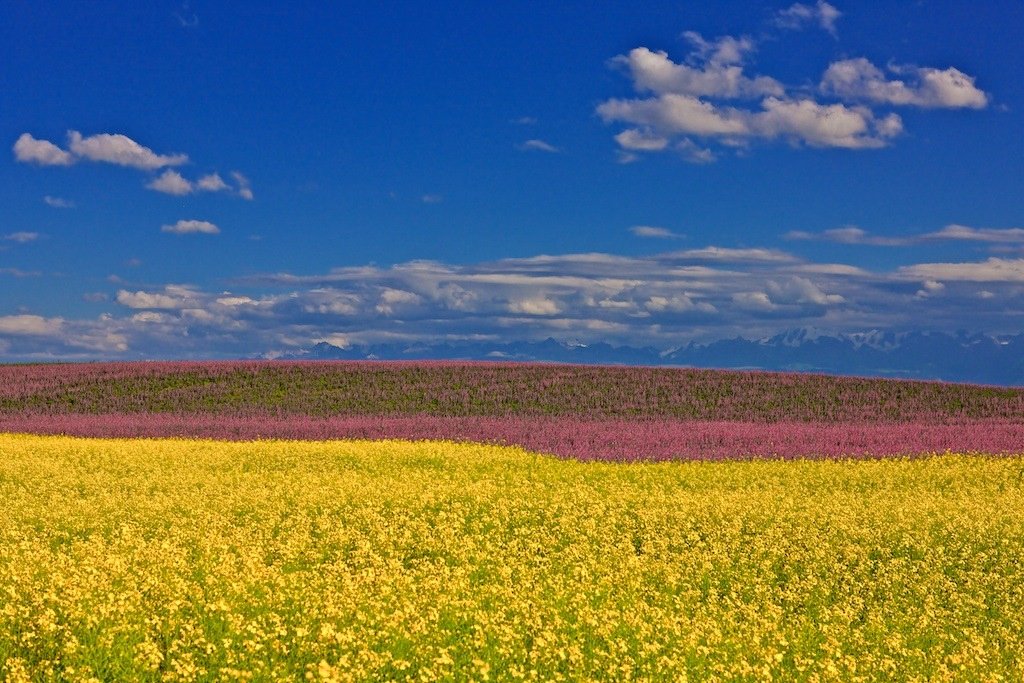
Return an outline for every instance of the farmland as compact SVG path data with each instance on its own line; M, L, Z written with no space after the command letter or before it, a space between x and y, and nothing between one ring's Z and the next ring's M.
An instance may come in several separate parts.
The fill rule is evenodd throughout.
M620 464L565 461L507 447L429 442L235 442L163 439L127 441L0 435L0 592L0 665L7 680L624 680L1020 680L1024 672L1024 493L1021 459L946 455L908 460Z
M0 366L0 430L90 436L180 436L235 439L278 438L305 439L356 438L442 439L513 444L537 451L581 459L717 459L741 457L814 457L907 455L944 451L1019 452L1024 441L1024 390L991 387L776 373L495 363L255 362L174 363Z

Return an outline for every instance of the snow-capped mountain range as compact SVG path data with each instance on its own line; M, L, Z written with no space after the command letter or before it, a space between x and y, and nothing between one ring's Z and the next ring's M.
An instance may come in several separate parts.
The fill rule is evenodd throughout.
M1024 334L1001 336L965 333L868 331L853 333L834 333L812 328L798 328L760 339L733 338L706 343L690 343L668 351L647 347L615 346L605 343L586 344L558 340L499 342L474 341L404 344L373 344L343 348L323 342L305 350L279 357L290 359L447 359L536 361L599 364L656 365L819 372L835 374L953 381L1005 385L1024 385Z

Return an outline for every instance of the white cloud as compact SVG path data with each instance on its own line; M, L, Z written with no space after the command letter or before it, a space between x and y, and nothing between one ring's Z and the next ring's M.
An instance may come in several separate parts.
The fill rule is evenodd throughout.
M987 228L977 228L956 224L950 224L938 231L923 235L924 239L947 240L959 240L1002 243L1024 243L1024 228L1007 228L1003 229Z
M233 171L231 175L235 183L234 189L216 172L205 175L193 182L169 167L181 166L189 161L187 154L159 154L124 135L103 133L85 137L77 131L71 130L68 134L69 150L63 150L52 142L37 139L28 133L23 133L14 144L13 149L16 159L21 162L47 166L69 166L82 159L119 165L146 171L165 169L163 173L146 184L147 188L168 194L182 196L198 191L211 192L231 192L247 200L252 200L254 196L249 179L239 171ZM60 198L47 196L43 200L51 206L59 208L71 208L75 204Z
M136 309L166 309L170 310L192 308L196 307L203 297L201 293L191 288L178 285L166 285L162 292L155 292L119 290L116 296L116 302L129 308Z
M692 45L691 59L712 64L741 64L745 59L746 55L756 50L756 43L749 36L735 37L726 35L710 41L703 38L701 34L695 31L685 31L682 36Z
M425 194L421 196L421 202L428 204L438 204L443 201L443 197L438 194Z
M543 140L537 139L529 139L520 145L520 149L526 151L541 151L551 153L557 153L561 151L560 149Z
M875 148L887 145L889 139L902 132L902 123L899 117L892 113L878 120L870 110L863 108L850 108L842 104L821 104L809 99L795 100L784 100L768 97L762 104L764 111L751 115L752 127L758 134L768 138L783 137L795 142L802 142L815 147L834 147L852 149Z
M20 315L0 316L0 334L22 336L48 336L60 333L64 323L63 318L46 318L36 315L24 314Z
M944 69L890 66L890 70L905 80L889 80L865 58L841 60L830 64L818 88L821 93L839 98L841 102L823 102L810 95L806 87L788 88L772 76L747 74L747 61L759 44L749 36L724 36L711 41L692 31L684 33L692 49L682 62L673 61L666 52L640 46L610 60L610 65L623 71L640 97L607 99L596 106L596 113L606 123L623 123L628 127L615 134L620 164L637 161L641 154L675 149L690 163L708 163L716 160L718 148L744 150L755 140L780 140L801 146L858 150L886 147L904 131L903 119L893 112L877 112L868 106L877 104L981 108L987 106L989 96L974 85L974 78L954 68ZM835 35L835 25L841 14L831 3L820 0L816 4L796 3L775 14L772 22L777 28L797 29L814 24Z
M967 108L980 109L987 106L989 99L987 94L975 86L975 78L951 67L944 70L915 67L889 67L895 74L907 76L909 80L887 79L881 70L864 57L833 62L825 72L820 86L822 91L845 100L860 100L892 105L915 106L927 108Z
M679 134L705 136L747 136L751 134L746 115L741 111L734 108L721 108L693 96L670 93L655 98L643 99L611 99L598 106L597 113L606 123L620 121L646 127L662 137Z
M69 147L71 152L78 156L92 161L109 163L144 170L154 170L168 166L177 166L187 163L189 157L184 154L161 155L148 148L141 145L125 135L105 133L84 137L77 131L72 130L68 132Z
M229 190L230 186L222 179L220 175L216 173L212 173L202 177L196 182L196 187L200 190L211 192L217 192Z
M236 357L272 350L306 348L317 340L345 338L350 345L375 341L430 342L442 339L562 339L671 348L690 341L766 335L794 327L814 326L848 332L868 329L905 328L1000 330L1023 315L1024 259L994 259L973 263L922 263L893 270L869 272L846 264L808 262L771 248L705 247L643 256L628 256L604 253L554 254L471 263L416 261L386 266L345 267L318 274L279 274L247 278L237 283L245 292L218 289L208 292L186 285L140 288L115 285L113 300L119 313L94 320L8 319L2 326L6 357L85 357L119 357L126 348L156 356L220 355ZM25 330L51 330L50 336L26 336ZM87 298L101 305L104 297L93 292Z
M927 280L922 283L921 289L917 291L915 296L919 298L929 298L940 295L946 288L943 283L933 280Z
M196 181L190 181L173 169L167 169L158 177L149 182L146 187L163 193L180 196L191 194L198 191L207 192L229 192L251 201L253 196L248 180L241 173L233 172L232 176L236 180L237 188L233 188L217 173L212 173L201 177Z
M739 292L732 295L732 303L738 308L742 310L758 312L770 312L776 310L777 306L771 301L767 293L760 291L752 292Z
M38 240L41 236L41 234L37 232L20 231L18 232L10 233L3 236L3 240L11 241L22 244Z
M816 240L836 242L842 244L884 246L907 246L946 240L954 240L1009 244L1024 243L1024 228L977 228L956 224L950 224L937 231L916 235L897 237L890 237L871 234L864 230L855 226L847 226L816 233L801 231L790 231L783 235L784 240Z
M46 195L43 199L44 203L54 208L75 208L75 202L63 198Z
M663 136L657 135L649 130L643 130L632 128L618 133L614 138L621 148L626 150L645 151L660 151L665 149L669 145L669 140Z
M644 238L667 239L680 239L682 236L666 228L662 227L642 225L636 225L629 228L629 231L636 236Z
M223 296L216 299L216 303L225 306L245 306L258 304L257 302L248 296Z
M846 299L843 295L825 293L819 286L807 278L796 276L792 276L784 281L768 280L763 290L755 291L740 291L732 295L732 304L740 310L758 313L788 313L792 315L806 315L812 311L846 303Z
M871 276L871 272L861 268L845 264L823 263L817 264L810 263L791 266L785 269L786 272L816 275L863 277L867 277Z
M705 164L712 163L718 159L712 150L698 145L688 138L684 138L675 145L675 149L679 152L686 161L693 164Z
M741 98L756 98L767 95L783 95L784 87L773 78L760 76L753 78L745 76L741 64L744 54L753 50L753 43L748 39L736 39L727 36L714 43L707 43L697 34L690 32L686 36L698 47L696 54L701 54L702 61L697 67L673 62L664 51L653 51L645 47L635 48L625 55L620 55L612 60L612 64L624 67L628 72L637 91L654 93L658 95L670 94L730 99Z
M792 262L798 260L792 255L775 249L757 248L728 248L713 246L669 253L662 256L675 259L692 260L700 260L730 262Z
M237 185L237 192L240 197L247 200L253 200L254 196L249 179L244 175L237 171L232 171L231 174Z
M793 276L787 280L780 282L772 280L767 283L767 290L774 302L792 304L834 305L844 303L845 299L842 295L827 294L808 278Z
M180 235L201 233L204 234L220 234L219 228L211 222L199 220L179 220L175 224L165 225L160 229L164 232Z
M30 133L23 133L14 144L13 149L16 160L23 163L30 163L42 166L68 166L73 164L76 160L74 156L51 142L34 138Z
M379 301L376 307L376 311L381 314L387 316L394 314L397 307L408 305L414 305L418 304L423 300L420 296L412 292L388 287L383 289L380 294Z
M835 23L843 15L837 8L823 0L819 0L815 5L800 3L795 3L788 8L777 13L773 20L774 25L780 28L797 30L809 25L816 25L834 36L837 34Z
M1005 259L993 257L981 262L939 263L924 263L898 268L898 274L908 279L919 280L1020 283L1024 281L1024 259Z
M178 196L187 195L193 192L194 188L193 184L182 176L175 170L169 169L146 185L147 188L164 193Z
M668 312L681 313L696 311L708 314L717 313L716 307L706 302L696 302L689 296L685 294L675 294L670 296L656 295L647 299L643 306L646 310L656 313L664 313Z
M132 315L130 319L134 322L166 325L175 323L175 318L171 315L164 313L160 313L152 311L144 311Z
M692 96L667 94L655 98L625 100L612 98L598 106L597 112L605 122L621 121L645 127L661 137L681 135L717 138L723 142L746 138L781 138L815 147L834 147L852 149L876 148L886 146L891 138L902 132L902 123L898 115L891 114L878 119L868 108L847 106L843 104L821 104L809 99L785 100L773 97L765 98L758 112L729 107L720 107Z
M889 237L873 235L856 226L845 226L845 227L826 230L820 233L813 233L802 231L789 231L782 238L790 240L820 240L852 245L891 246L904 246L913 244L919 240L915 237Z
M528 315L545 316L556 315L562 311L557 302L547 297L535 297L531 298L521 299L509 302L508 307L509 312Z
M43 274L39 271L26 271L18 268L8 267L0 267L0 274L6 275L17 278L34 277L38 277Z

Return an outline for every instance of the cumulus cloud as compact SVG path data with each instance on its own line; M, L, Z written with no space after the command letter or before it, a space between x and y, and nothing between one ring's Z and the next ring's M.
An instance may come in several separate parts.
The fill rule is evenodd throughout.
M396 308L408 305L413 305L417 304L422 300L420 296L413 292L389 287L385 287L379 294L379 301L375 308L378 313L387 316L394 315Z
M741 310L756 312L768 312L775 311L778 307L771 300L766 292L760 291L752 292L739 292L732 294L731 298L734 305Z
M651 131L657 136L664 137L681 134L705 136L735 136L740 137L751 135L746 113L734 108L721 108L693 96L670 93L656 98L640 99L611 99L598 106L597 113L606 123L621 122L642 126Z
M693 298L684 293L669 296L657 295L652 296L642 305L646 310L653 313L686 313L694 311L710 314L716 313L717 309L713 304L706 302L695 302Z
M541 139L529 139L522 143L519 148L524 151L541 151L551 153L557 153L561 151L559 148Z
M934 280L927 280L922 283L921 289L918 290L915 295L918 298L929 298L940 295L946 289L945 284Z
M669 94L654 98L642 99L611 99L598 106L597 113L606 123L622 122L643 127L655 138L667 138L680 135L716 138L725 143L746 139L782 139L815 147L832 147L852 149L882 148L903 131L901 118L895 113L879 118L869 109L838 104L821 104L809 99L787 100L771 97L762 100L760 112L716 105L692 96ZM636 151L636 146L623 147Z
M762 103L763 111L750 116L754 133L767 138L783 137L793 142L802 142L814 147L834 147L852 149L876 148L886 146L889 140L902 132L902 121L898 115L890 114L878 119L870 110L863 108L851 108L841 104L821 104L809 99L791 100L768 98Z
M108 300L102 291L85 293L86 300L114 311L93 319L72 320L28 315L0 317L0 341L8 358L99 358L143 355L239 357L273 350L294 351L328 339L344 339L349 345L385 341L415 344L451 339L539 340L549 337L670 348L692 341L763 336L794 327L816 326L845 332L898 328L999 330L1024 315L1024 258L908 265L874 272L841 263L811 262L771 248L711 246L639 256L602 253L547 254L474 263L414 261L386 266L349 266L318 273L276 273L249 277L212 292L184 284L144 287L115 284Z
M194 189L193 184L182 176L176 171L172 169L168 169L162 174L147 184L146 187L162 193L179 196L191 194Z
M623 150L642 151L660 151L665 149L669 145L669 140L665 137L654 133L649 129L637 129L633 128L622 131L613 138Z
M221 177L218 173L213 173L202 177L196 182L196 187L201 190L211 192L228 191L230 187Z
M876 149L890 145L904 130L903 120L897 113L873 110L876 105L910 105L929 108L982 108L988 105L989 96L974 85L974 78L952 67L943 70L929 67L891 66L892 80L864 57L833 62L827 69L818 88L818 98L805 87L789 88L771 76L749 73L750 61L759 44L749 36L723 36L710 41L692 30L683 34L691 46L688 54L680 61L673 60L667 52L640 46L610 60L610 65L626 74L638 96L610 98L598 104L595 111L605 123L626 125L614 137L622 163L636 161L642 154L676 150L687 162L708 163L717 159L717 151L749 147L755 141L783 141L798 146L857 150ZM797 29L813 24L833 34L840 12L832 5L821 0L815 4L796 3L776 14L771 22L778 28ZM831 97L840 101L820 101Z
M854 100L901 106L914 106L926 108L964 108L981 109L987 106L989 98L985 92L976 87L974 78L952 67L943 69L902 66L889 66L891 72L906 79L888 79L881 70L864 57L833 62L827 69L822 79L820 87L823 92L847 101Z
M30 133L23 133L15 142L13 149L16 160L23 163L29 163L41 166L68 166L73 164L76 160L74 156L51 142L34 138Z
M829 307L839 306L846 303L846 298L838 294L828 294L812 281L804 277L793 276L783 281L770 280L765 283L764 289L757 291L745 291L737 292L732 295L732 302L738 309L756 314L787 315L808 315L815 311L819 313Z
M696 65L673 62L665 51L653 51L645 47L639 47L612 59L612 64L624 68L632 80L635 89L639 92L650 92L658 95L671 94L718 98L756 98L767 95L779 96L785 92L783 86L773 78L760 76L752 78L744 75L742 63L745 54L754 49L751 39L738 39L726 36L710 44L698 34L690 32L685 34L696 48L691 55Z
M558 303L551 299L542 296L511 301L508 303L508 310L513 313L517 313L534 316L546 316L557 315L561 310Z
M810 280L804 277L794 276L786 280L779 282L772 280L767 283L767 289L773 300L782 303L795 304L837 305L845 302L845 298L837 294L827 294Z
M171 168L185 165L190 160L186 154L159 154L124 135L103 133L86 137L77 131L71 130L68 134L68 150L62 149L51 141L37 139L28 133L22 133L12 148L17 161L43 166L69 166L82 159L134 168L143 171L153 172L164 169L163 173L148 182L146 187L163 193L180 196L198 191L211 192L229 192L250 201L254 196L249 179L239 171L232 171L231 176L235 183L234 188L216 172L205 175L193 182ZM69 209L73 204L62 199L46 197L45 201L52 206Z
M148 183L146 187L163 193L179 196L188 195L197 192L218 192L233 193L247 200L253 199L253 194L248 179L240 173L235 172L231 175L236 181L238 187L232 187L216 172L205 175L194 181L188 180L175 170L168 169Z
M636 236L644 238L667 239L680 239L682 236L666 228L662 227L642 225L636 225L629 228L629 231Z
M786 9L778 12L773 19L773 24L779 28L794 30L802 29L810 25L816 26L836 37L836 23L842 14L837 8L823 0L819 0L815 5L800 3L795 3Z
M208 221L196 220L179 220L176 223L162 226L162 232L170 233L179 235L190 234L219 234L220 230L216 225Z
M63 318L47 318L37 315L23 314L19 315L0 316L0 334L19 336L44 336L59 333L63 325Z
M201 307L200 301L204 295L192 288L180 285L167 285L160 291L155 292L119 290L116 296L117 303L132 309L183 309Z
M188 156L184 154L159 154L124 135L103 133L85 137L73 130L68 132L69 149L76 156L96 162L104 162L144 170L155 170L168 166L179 166L188 162Z

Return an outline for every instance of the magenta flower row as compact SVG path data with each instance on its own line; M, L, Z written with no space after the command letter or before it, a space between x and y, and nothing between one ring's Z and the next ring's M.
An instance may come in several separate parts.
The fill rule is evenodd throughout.
M305 416L231 416L207 414L151 413L147 414L0 415L0 431L106 437L178 437L240 440L263 439L311 439L370 438L431 439L516 444L533 451L586 460L624 461L686 459L878 457L943 452L1024 453L1024 423L994 420L939 425L924 423L853 423L837 424L798 422L763 423L715 421L593 419L546 417L351 416L320 418Z

